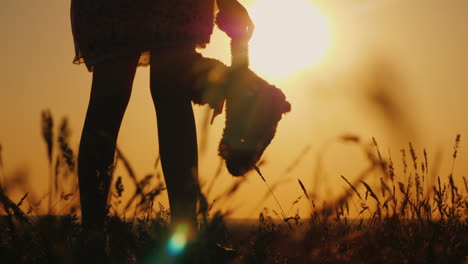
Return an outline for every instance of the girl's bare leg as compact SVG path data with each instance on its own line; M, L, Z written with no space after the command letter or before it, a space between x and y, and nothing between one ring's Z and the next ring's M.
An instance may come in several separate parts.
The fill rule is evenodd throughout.
M197 226L197 219L196 208L199 190L198 179L198 164L197 141L195 122L191 101L191 84L188 76L195 53L195 49L193 45L157 48L151 51L151 66L150 81L151 91L156 110L159 141L159 150L161 158L162 166L168 192L171 214L171 223L183 222L188 223L196 230Z
M106 60L94 66L91 94L81 138L78 159L78 174L83 226L103 227L107 212L107 201L111 180L117 137L121 122L129 100L138 61L139 55L122 56Z

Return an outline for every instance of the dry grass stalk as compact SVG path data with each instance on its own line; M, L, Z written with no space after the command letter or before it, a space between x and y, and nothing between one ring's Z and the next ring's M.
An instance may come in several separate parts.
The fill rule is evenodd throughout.
M29 193L28 192L26 193L25 194L20 200L17 204L18 208L19 207L23 204L24 201L27 197Z
M306 145L300 153L286 169L285 168L284 175L288 175L289 174L298 166L308 153L310 151L311 147L310 145Z
M360 194L357 190L353 185L354 184L352 184L342 175L341 174L341 178L349 185L352 190L356 193L360 200L362 200L362 198Z
M381 203L377 196L370 186L364 181L361 181L361 182L365 187L367 191L371 196L377 203L380 207Z
M64 118L61 123L60 128L58 139L59 147L61 152L61 156L65 162L68 167L69 171L72 172L75 170L75 161L76 159L73 151L71 148L69 143L70 131L68 123L68 119Z
M258 174L266 185L268 189L272 195L276 202L281 212L281 217L282 215L284 221L285 219L286 221L287 217L282 207L274 193L272 189L262 174L258 166L255 166L255 169Z
M215 183L218 179L222 172L222 170L224 166L224 162L220 157L218 163L217 168L214 175L211 180L210 183L207 188L206 193L208 196L211 192L213 187L214 187Z
M158 170L160 163L161 163L160 156L158 155L155 161L154 168L155 171Z
M298 182L305 196L309 202L310 206L311 204L312 210L315 206L313 200L311 200L307 191L304 185L300 179L298 179Z
M456 137L455 142L454 148L453 159L456 159L459 148L461 136L459 133Z
M461 177L463 178L465 189L465 190L468 194L468 184L467 180L465 176Z
M453 174L455 165L455 160L456 160L459 149L461 136L459 133L456 137L455 142L453 149L454 151L452 157L453 157L452 162L451 174Z
M52 159L53 141L53 118L51 113L50 110L46 110L42 111L42 134L43 138L46 143L47 147L47 156L50 164L52 163Z
M53 155L52 157L53 147L53 118L50 110L43 110L42 113L42 135L47 147L47 155L49 163L49 189L48 210L48 214L51 215L52 213L52 205L54 194L54 177L52 169Z
M417 156L414 148L411 142L409 142L409 146L411 157L413 162L414 170L417 171Z
M123 164L128 174L133 181L136 186L138 185L138 181L135 173L130 163L126 157L124 155L120 149L121 148L116 147L116 158L117 162L119 159Z
M401 149L400 151L402 156L403 170L405 177L407 174L407 168L408 166L406 160L406 151L405 149Z
M24 223L30 223L29 219L27 218L25 213L19 207L28 194L27 194L22 198L18 204L15 204L1 189L0 192L0 203L3 204L4 208L6 212L9 216L12 215L18 218L20 220Z
M427 156L428 157L425 147L423 150L424 157L424 161L426 173L430 172L429 171L428 160Z
M372 136L372 140L377 152L379 159L380 162L383 162L382 155L381 155L379 147L377 142L375 138L373 137Z

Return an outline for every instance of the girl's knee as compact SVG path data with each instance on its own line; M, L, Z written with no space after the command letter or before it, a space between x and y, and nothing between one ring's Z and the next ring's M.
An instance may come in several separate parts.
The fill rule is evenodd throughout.
M112 110L125 108L130 98L134 78L138 61L139 55L134 55L130 56L123 56L117 57L103 61L97 64L94 69L90 102L90 106L98 108L110 107Z

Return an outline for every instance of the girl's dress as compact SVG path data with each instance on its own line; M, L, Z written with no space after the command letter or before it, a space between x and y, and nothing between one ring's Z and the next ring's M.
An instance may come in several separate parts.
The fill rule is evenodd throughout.
M71 0L71 22L76 54L74 60L75 64L85 63L88 69L92 71L94 65L107 58L139 52L140 56L139 66L149 65L149 51L153 48L160 46L168 46L184 44L192 44L199 47L204 47L210 40L214 23L214 0Z

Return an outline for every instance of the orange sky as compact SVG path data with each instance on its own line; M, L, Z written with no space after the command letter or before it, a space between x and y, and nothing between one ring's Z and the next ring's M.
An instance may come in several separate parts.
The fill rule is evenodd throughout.
M468 96L468 15L468 2L464 0L417 0L413 1L393 0L318 0L312 1L330 21L332 38L331 47L324 60L318 65L282 78L270 77L270 81L283 89L292 104L292 112L281 121L276 138L265 154L266 163L261 169L271 185L284 180L276 189L276 194L285 209L302 193L295 179L300 178L312 191L322 197L340 193L346 185L340 179L341 174L353 179L365 165L364 159L355 147L337 143L333 138L346 133L358 134L368 142L375 136L383 150L391 149L394 159L399 159L399 150L409 141L414 142L417 149L428 148L430 161L440 149L447 168L441 168L440 176L447 176L454 138L457 133L462 133L461 151L455 171L458 176L466 175L468 170L465 138L468 134L468 122L466 100ZM0 54L3 62L0 66L1 93L0 100L0 143L3 147L3 158L7 177L18 170L27 170L33 190L40 194L47 191L47 156L40 132L40 111L50 108L56 119L67 116L71 122L73 146L76 150L87 105L91 76L83 66L76 66L71 63L74 54L69 19L69 1L58 0L42 1L18 0L4 0L0 12ZM148 68L140 68L137 73L132 98L125 117L118 143L136 169L140 177L150 173L157 155L157 141L155 115L150 97ZM251 173L236 197L222 204L224 208L235 209L234 217L256 217L255 202L263 197L266 187L258 176ZM200 174L203 181L208 181L216 169L216 150L224 120L220 117L210 129L207 151L200 155ZM210 46L203 54L228 62L228 39L216 31ZM215 192L220 192L235 181L225 170L216 184ZM309 144L310 150L299 165L286 176L283 172ZM325 171L320 175L314 174L318 156L322 158ZM307 24L290 29L305 37L309 34ZM298 207L303 214L307 214L307 203L301 202ZM277 208L271 198L263 205L273 209ZM200 122L205 108L195 107ZM382 108L382 95L393 108ZM256 1L240 1L250 7ZM288 53L288 46L276 52ZM277 64L272 54L271 65Z

